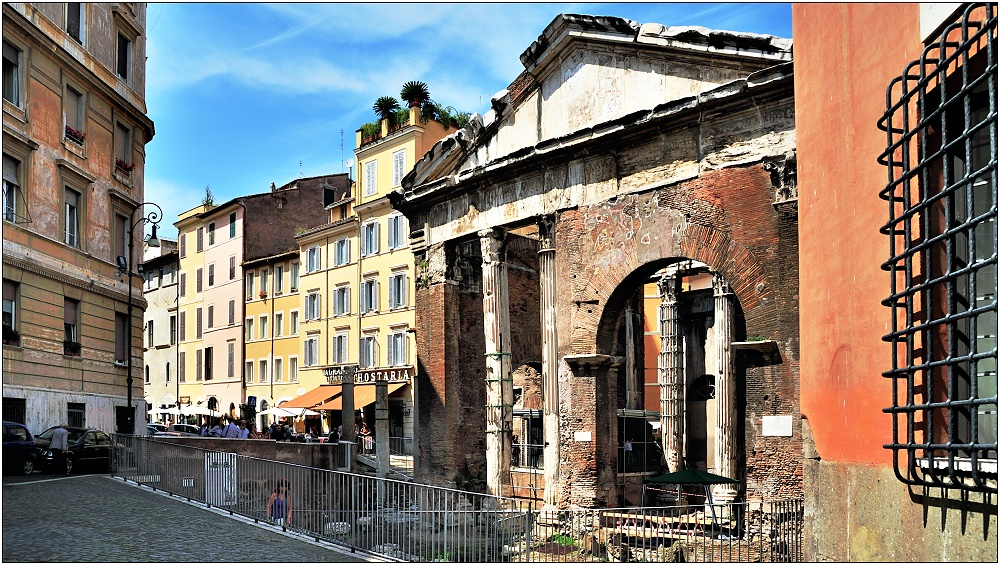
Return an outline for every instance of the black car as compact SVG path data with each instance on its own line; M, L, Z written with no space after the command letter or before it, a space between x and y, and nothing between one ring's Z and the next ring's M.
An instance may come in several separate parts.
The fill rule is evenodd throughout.
M2 451L4 471L10 471L26 475L31 475L35 468L36 450L34 439L30 431L22 424L14 422L3 421L3 451Z
M64 471L68 474L76 470L92 470L104 472L110 472L111 452L112 442L110 437L107 433L95 429L68 427L68 450L65 469L55 469L55 464L52 452L49 448L53 432L57 427L51 427L35 437L35 442L38 452L36 463L40 469L45 469L55 473Z

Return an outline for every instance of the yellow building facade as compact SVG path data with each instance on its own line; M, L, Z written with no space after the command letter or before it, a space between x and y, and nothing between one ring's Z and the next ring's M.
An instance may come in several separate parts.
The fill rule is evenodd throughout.
M382 134L365 140L358 129L355 157L359 177L349 198L329 206L329 224L304 232L298 238L302 265L301 382L303 391L317 391L313 409L324 405L336 414L322 429L342 423L336 395L330 403L329 395L340 392L337 387L317 389L321 386L339 382L347 374L355 379L355 407L370 428L374 428L374 380L390 380L390 434L393 450L406 453L413 428L412 413L413 399L410 381L415 373L416 354L413 333L414 319L414 257L408 243L409 230L405 218L391 207L387 194L398 188L403 177L434 143L452 132L436 121L421 122L418 108L411 108L408 122L395 125L382 121Z
M261 430L274 419L259 413L301 394L300 370L301 286L299 252L292 252L247 262L243 266L244 277L245 317L243 322L245 355L243 371L248 405L254 407L257 414L253 429Z

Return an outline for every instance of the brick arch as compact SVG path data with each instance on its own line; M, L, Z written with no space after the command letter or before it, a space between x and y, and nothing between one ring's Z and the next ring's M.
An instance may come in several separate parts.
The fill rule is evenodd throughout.
M641 264L637 252L626 253L615 266L591 278L581 295L602 297L597 306L600 315L581 319L582 326L574 333L574 337L593 336L593 342L587 343L574 339L574 350L610 354L619 320L623 314L626 302L635 290L657 271L673 263L691 259L705 263L712 270L722 273L736 297L740 308L747 318L761 321L769 331L777 333L777 313L763 265L751 251L725 233L700 224L687 224L681 234L672 242L675 252L656 258L646 257ZM665 218L662 233L670 233L675 224ZM594 323L594 327L586 328L587 322Z

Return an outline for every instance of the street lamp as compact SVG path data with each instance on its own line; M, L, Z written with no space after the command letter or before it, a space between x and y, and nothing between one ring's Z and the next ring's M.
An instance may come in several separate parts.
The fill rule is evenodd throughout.
M134 251L134 229L138 226L148 223L152 224L152 233L146 242L149 247L154 248L160 247L160 242L156 235L158 225L162 217L162 208L157 204L150 202L142 202L132 212L129 219L127 250L127 257L118 256L117 261L120 275L127 275L128 293L126 333L127 401L127 414L126 433L135 434L135 412L132 406L132 386L133 382L132 369L132 350L133 306L132 301L133 295L132 276L140 276L133 271ZM157 208L135 220L136 213L148 205Z

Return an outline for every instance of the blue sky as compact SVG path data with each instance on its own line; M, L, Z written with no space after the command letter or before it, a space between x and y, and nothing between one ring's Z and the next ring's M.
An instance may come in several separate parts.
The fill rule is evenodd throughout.
M667 25L690 25L791 37L790 4L603 4L535 3L513 4L323 4L149 3L147 15L147 111L155 123L156 135L146 147L146 200L160 204L164 210L161 234L176 238L176 215L199 204L208 184L218 204L237 196L266 191L272 181L280 186L296 178L346 172L345 162L353 157L356 129L375 118L371 106L380 95L397 96L404 81L419 80L427 83L433 100L461 111L485 113L491 96L504 88L523 70L519 57L558 13L616 16Z

